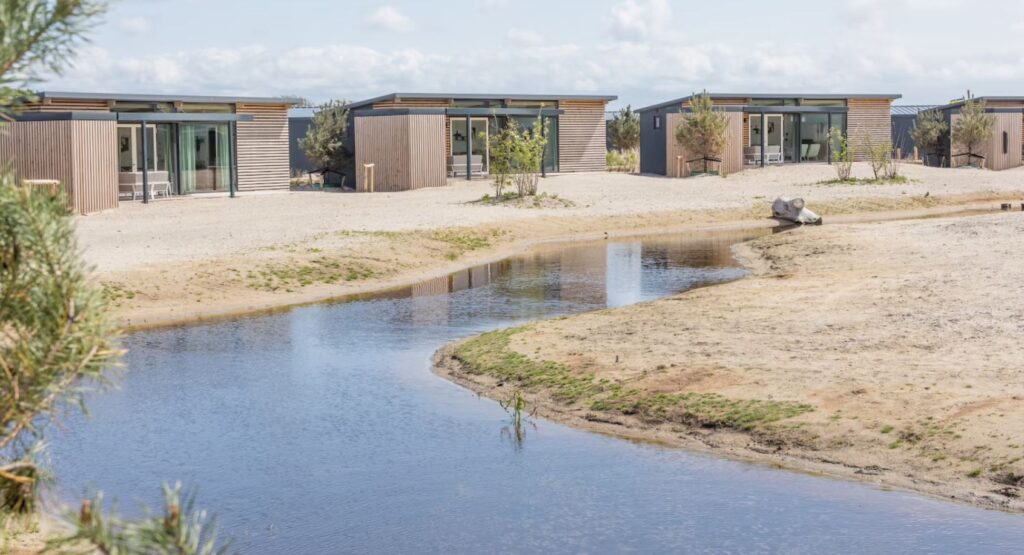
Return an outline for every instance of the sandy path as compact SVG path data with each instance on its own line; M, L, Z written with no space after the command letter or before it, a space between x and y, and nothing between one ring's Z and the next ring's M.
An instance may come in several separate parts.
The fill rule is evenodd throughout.
M1024 239L1024 215L1019 213L807 228L754 241L737 249L755 272L750 278L651 303L539 323L511 337L507 348L533 360L556 362L578 375L594 374L648 399L657 394L716 394L729 401L810 405L814 410L776 421L762 420L746 431L718 424L703 428L677 406L660 413L635 404L607 407L606 392L573 403L559 402L543 387L530 392L543 414L587 428L683 445L704 447L733 456L902 487L997 508L1024 510L1024 367L1020 360L1024 341L1024 266L1018 250ZM441 355L442 372L476 390L496 396L508 395L487 376L465 374L466 368Z
M571 207L536 209L471 204L489 191L488 183L455 181L447 187L389 194L284 193L243 195L236 199L220 198L169 200L150 204L128 203L116 210L76 219L78 235L87 260L95 266L123 322L132 326L157 325L313 302L375 289L407 284L515 252L540 241L682 228L727 222L754 221L763 226L770 202L776 195L804 196L813 208L827 214L926 208L975 200L1024 199L1024 171L986 172L905 166L910 184L841 186L817 184L834 176L830 166L804 165L745 171L725 178L677 179L605 173L556 175L542 182L542 191L573 202ZM871 170L859 164L854 171L863 177Z

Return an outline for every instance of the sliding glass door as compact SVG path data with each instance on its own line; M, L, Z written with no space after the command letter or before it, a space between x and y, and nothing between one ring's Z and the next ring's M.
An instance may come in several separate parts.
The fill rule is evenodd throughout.
M181 173L180 180L182 193L219 192L229 190L233 172L233 156L229 124L183 123L179 125L179 152Z
M450 122L450 140L452 157L450 161L451 169L454 175L465 175L466 170L469 144L472 138L472 153L471 166L473 175L486 175L489 171L489 153L490 123L488 118L471 118L470 123L471 129L467 131L466 118L462 117L451 117Z
M175 131L173 124L161 123L157 124L147 124L145 128L146 148L143 148L143 128L141 124L122 124L117 127L118 170L121 175L118 181L126 187L141 184L143 168L147 171L151 189L155 194L162 195L174 194L177 188L176 184Z

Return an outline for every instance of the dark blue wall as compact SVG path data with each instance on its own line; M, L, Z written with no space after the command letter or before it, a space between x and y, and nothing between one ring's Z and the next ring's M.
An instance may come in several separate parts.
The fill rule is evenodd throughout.
M308 159L298 144L299 139L305 137L312 122L312 117L289 117L289 147L290 167L292 173L312 171L319 168L313 162Z
M914 123L916 119L916 115L892 115L892 134L891 139L893 148L900 148L905 158L913 156L913 151L916 145L915 141L911 135L911 131L914 127Z
M664 109L646 111L640 113L641 132L640 141L640 173L666 175L666 123ZM661 129L654 129L654 121L656 116L661 117Z

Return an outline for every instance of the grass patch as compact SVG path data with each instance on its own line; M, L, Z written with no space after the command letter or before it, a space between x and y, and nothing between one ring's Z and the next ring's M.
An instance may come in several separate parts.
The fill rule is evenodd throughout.
M119 306L125 301L134 299L136 295L141 292L129 288L122 284L117 282L102 282L101 294L108 304Z
M346 263L326 257L318 257L306 263L298 264L279 263L267 265L258 270L250 271L245 275L247 285L252 289L275 292L283 290L288 291L315 284L331 284L356 281L377 277L377 272L372 268L362 263Z
M852 177L847 179L841 179L837 178L828 180L823 180L816 183L819 185L888 185L907 184L912 182L911 178L901 175L890 178L886 177L880 178L856 178Z
M506 234L505 230L497 229L487 232L481 232L451 229L429 232L428 238L445 244L446 250L445 257L450 260L455 260L469 252L488 248L492 246L492 241Z
M891 433L894 429L893 426L889 425L885 425L880 429L880 433L885 434Z
M455 357L464 363L469 373L490 376L529 389L543 389L557 400L568 403L580 403L592 410L634 415L652 422L677 422L693 426L729 428L746 431L815 410L811 405L792 402L730 399L715 393L686 392L682 393L648 392L626 387L606 379L599 379L592 373L574 371L566 366L557 362L532 359L508 348L510 338L528 328L519 327L486 333L465 342L455 349Z

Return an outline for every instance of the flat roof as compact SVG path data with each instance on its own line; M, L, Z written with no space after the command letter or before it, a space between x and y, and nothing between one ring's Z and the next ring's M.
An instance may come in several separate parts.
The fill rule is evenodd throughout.
M891 115L896 116L916 116L919 112L931 110L937 108L937 105L893 105L891 108Z
M708 93L712 98L727 99L744 99L748 98L763 99L797 99L820 100L843 100L853 98L878 99L886 99L893 100L902 98L901 94L893 93L873 94L844 93L840 94L836 93L716 93L712 92ZM684 102L692 99L695 95L691 94L677 99L641 108L636 111L648 111L671 106L680 105Z
M128 102L170 102L231 104L236 103L267 104L286 104L293 105L299 103L301 99L290 97L260 97L238 96L190 95L136 94L50 91L43 91L36 94L41 99L94 100L108 100Z
M385 95L350 103L348 107L352 109L385 101L394 101L424 99L441 99L448 100L452 99L465 100L514 100L533 101L556 100L589 100L609 102L619 99L613 95L588 95L566 94L499 94L455 93L391 93Z
M1019 102L1024 103L1024 96L982 96L978 97L974 97L972 100L982 101L1005 102ZM961 106L967 102L967 99L960 99L947 104L934 107L934 109L943 110Z

